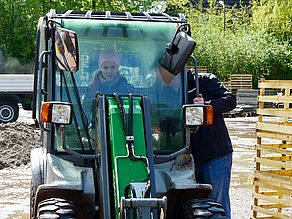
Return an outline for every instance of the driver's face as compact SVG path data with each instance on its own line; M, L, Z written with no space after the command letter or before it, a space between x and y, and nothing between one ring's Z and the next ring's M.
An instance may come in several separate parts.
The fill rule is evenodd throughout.
M101 66L101 71L103 76L106 80L110 80L114 78L115 78L115 77L118 73L118 65L115 63L111 61L105 61Z

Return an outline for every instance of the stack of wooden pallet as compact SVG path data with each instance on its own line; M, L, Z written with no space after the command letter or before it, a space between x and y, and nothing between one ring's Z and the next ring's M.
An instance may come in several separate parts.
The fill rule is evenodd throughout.
M273 81L263 80L259 82L260 93L258 99L259 101L257 129L256 160L256 166L254 178L254 188L252 210L253 210L252 219L259 218L292 218L292 110L291 106L292 100L291 91L292 85L292 81ZM273 89L282 91L282 95L266 95L267 91ZM282 108L271 108L265 106L272 106L265 103L276 103L274 102L282 103Z
M198 73L207 73L208 71L207 66L198 66ZM194 71L195 67L196 66L187 66L187 69L193 69Z
M198 72L201 73L207 73L208 72L207 67L208 66L198 66Z
M228 81L225 81L224 84L227 88L231 90L244 89L251 89L252 87L252 74L230 74Z

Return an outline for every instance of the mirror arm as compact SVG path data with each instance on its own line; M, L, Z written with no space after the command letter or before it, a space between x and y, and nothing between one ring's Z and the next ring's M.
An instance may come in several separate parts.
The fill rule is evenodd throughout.
M178 53L179 49L174 43L176 36L179 32L183 31L187 33L188 34L190 29L190 25L188 24L183 24L179 26L176 31L172 40L172 42L167 44L166 49L166 50L169 55L173 55ZM187 27L187 30L186 31L182 30L183 27Z
M62 24L62 23L56 21L51 19L50 18L47 22L47 24L51 23L53 26L53 24L57 24L60 25L61 28L65 28L64 27Z
M38 84L39 86L37 92L37 96L39 96L38 102L38 106L41 107L41 103L42 97L41 99L42 93L42 88L43 90L42 83L43 68L43 62L44 56L50 54L50 52L48 51L44 51L40 54L39 63L39 71ZM41 112L40 110L38 117L39 124L41 129L44 131L48 132L49 130L49 129L45 127L43 122L41 120Z
M195 76L196 90L196 97L198 97L199 93L199 86L198 71L198 63L196 58L192 55L191 56L191 57L195 64Z
M196 128L188 128L184 129L186 130L186 144L185 148L186 148L190 150L191 150L190 147L191 138L191 134L194 134L198 131L199 127L194 127Z
M171 44L174 44L175 39L177 34L182 31L183 31L188 34L188 33L190 30L190 26L187 22L186 24L183 24L181 25L177 28L173 38ZM183 27L187 27L187 31L182 30Z
M190 148L191 135L191 131L190 128L186 128L186 144L185 148L191 149Z

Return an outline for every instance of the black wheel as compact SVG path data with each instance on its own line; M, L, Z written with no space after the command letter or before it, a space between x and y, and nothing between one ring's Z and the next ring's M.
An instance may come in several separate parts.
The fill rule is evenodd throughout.
M1 101L0 104L0 123L4 123L15 122L17 120L19 113L19 108L17 104L17 103L10 102L6 101Z
M52 199L48 199L44 200L38 204L37 211L37 219L74 219L78 218L76 216L74 204L70 201L62 199L56 198L50 198Z
M206 218L211 219L227 219L225 212L221 204L211 199L194 199L187 202L186 203L184 207L184 219L202 219Z

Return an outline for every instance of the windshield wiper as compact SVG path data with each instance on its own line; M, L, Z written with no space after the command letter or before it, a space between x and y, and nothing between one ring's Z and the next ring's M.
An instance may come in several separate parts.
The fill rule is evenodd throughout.
M78 110L80 111L82 127L88 140L87 142L88 142L90 149L91 150L93 150L90 139L89 131L88 126L88 120L86 115L82 107L80 98L76 83L75 79L72 72L70 72L71 79L73 84L73 91L76 101ZM77 129L77 134L79 139L80 145L81 143L82 150L85 150L84 144L82 140L81 131L79 128L77 118L76 113L73 106L73 117L76 129ZM64 79L65 85L65 90L67 95L70 102L71 104L72 102L72 98L71 98L67 82L64 74L62 70L62 78Z

